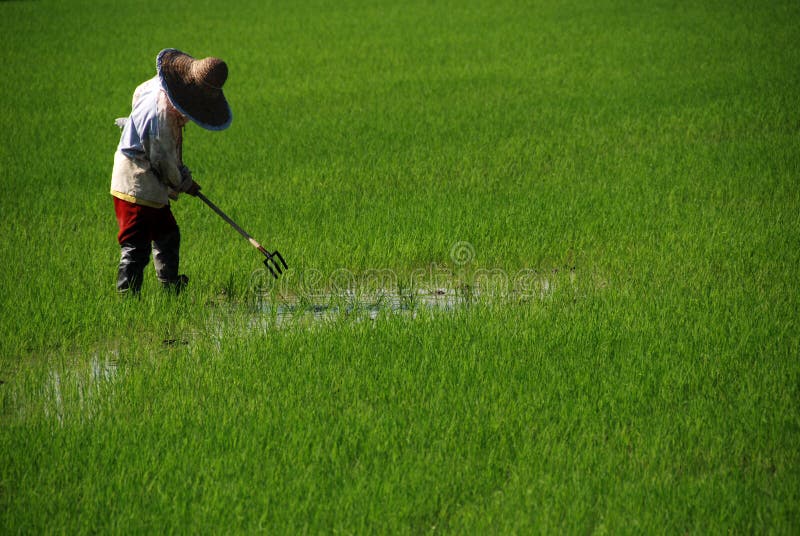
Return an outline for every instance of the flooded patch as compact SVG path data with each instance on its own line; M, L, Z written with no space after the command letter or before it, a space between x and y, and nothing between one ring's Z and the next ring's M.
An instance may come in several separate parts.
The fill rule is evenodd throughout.
M284 299L280 301L262 303L258 311L270 319L279 326L292 322L303 323L328 321L343 317L353 318L359 320L375 320L381 315L403 315L414 317L422 310L449 311L468 306L473 300L470 296L443 289L438 289L431 292L402 293L385 291L368 295L351 292L340 294L322 294L309 297Z
M401 291L392 289L364 290L348 290L336 292L277 296L260 300L254 310L256 317L255 322L263 327L276 326L320 324L345 318L357 321L376 320L381 317L392 316L402 316L414 318L421 314L433 314L460 311L479 304L488 305L503 303L518 303L545 298L552 294L554 286L549 279L540 280L536 294L501 294L490 291L493 289L456 286Z
M104 400L108 390L118 375L118 365L115 359L108 357L103 358L98 355L94 355L87 366L63 369L51 368L44 386L41 401L43 413L46 417L54 419L63 424L72 416L81 419L94 417L100 403ZM24 407L29 405L20 405Z
M278 280L268 271L260 268L252 273L249 282L249 293L256 305L253 311L256 325L283 326L290 324L318 324L336 319L375 320L383 316L404 316L415 318L423 313L455 312L476 305L516 305L550 299L558 289L576 288L576 271L575 266L545 270L525 268L510 271L502 268L482 267L475 264L476 250L469 242L457 241L450 249L450 263L444 264L433 263L407 272L399 272L389 268L354 271L342 267L326 272L313 268L287 269Z

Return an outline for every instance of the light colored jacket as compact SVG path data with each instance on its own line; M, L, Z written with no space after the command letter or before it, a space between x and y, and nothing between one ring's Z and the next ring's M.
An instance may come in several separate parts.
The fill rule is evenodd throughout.
M111 195L132 203L159 208L168 205L170 199L177 199L177 192L184 191L192 183L191 172L183 165L181 156L182 142L181 128L175 116L169 113L169 101L157 75L137 87L133 95L131 116L116 122L123 128L121 138L115 153L111 184Z

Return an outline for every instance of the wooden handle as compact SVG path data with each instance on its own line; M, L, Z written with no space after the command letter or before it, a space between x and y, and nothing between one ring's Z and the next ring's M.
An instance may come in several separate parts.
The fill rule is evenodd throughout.
M224 220L229 224L246 239L250 242L251 245L263 253L266 250L253 238L212 202L203 194L199 191L194 195L199 198L204 202Z

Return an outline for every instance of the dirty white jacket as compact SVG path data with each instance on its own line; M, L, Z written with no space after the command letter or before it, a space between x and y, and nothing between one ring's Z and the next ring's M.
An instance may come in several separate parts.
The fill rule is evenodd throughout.
M159 208L166 206L170 199L175 199L178 192L185 191L192 183L191 172L183 165L181 156L182 142L181 128L173 115L168 114L168 98L160 83L159 76L155 77L136 87L133 97L130 117L117 120L117 124L123 128L121 138L115 153L111 184L111 195L132 203Z

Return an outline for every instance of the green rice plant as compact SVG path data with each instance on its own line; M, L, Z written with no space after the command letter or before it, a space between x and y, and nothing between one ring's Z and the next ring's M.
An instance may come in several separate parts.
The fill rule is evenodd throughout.
M800 387L797 267L800 263L800 145L797 88L800 82L800 7L794 2L438 2L312 2L165 5L161 3L0 2L0 44L4 53L0 121L0 530L4 532L339 532L796 533L798 525ZM185 159L206 194L265 245L280 249L292 268L280 282L265 279L259 255L199 201L188 197L172 205L183 235L182 268L192 278L188 292L176 297L159 292L151 269L140 299L119 299L113 288L119 248L108 183L119 132L112 120L128 113L132 88L155 73L154 56L166 46L224 58L231 68L225 91L235 115L231 129L215 134L191 125L185 131Z

